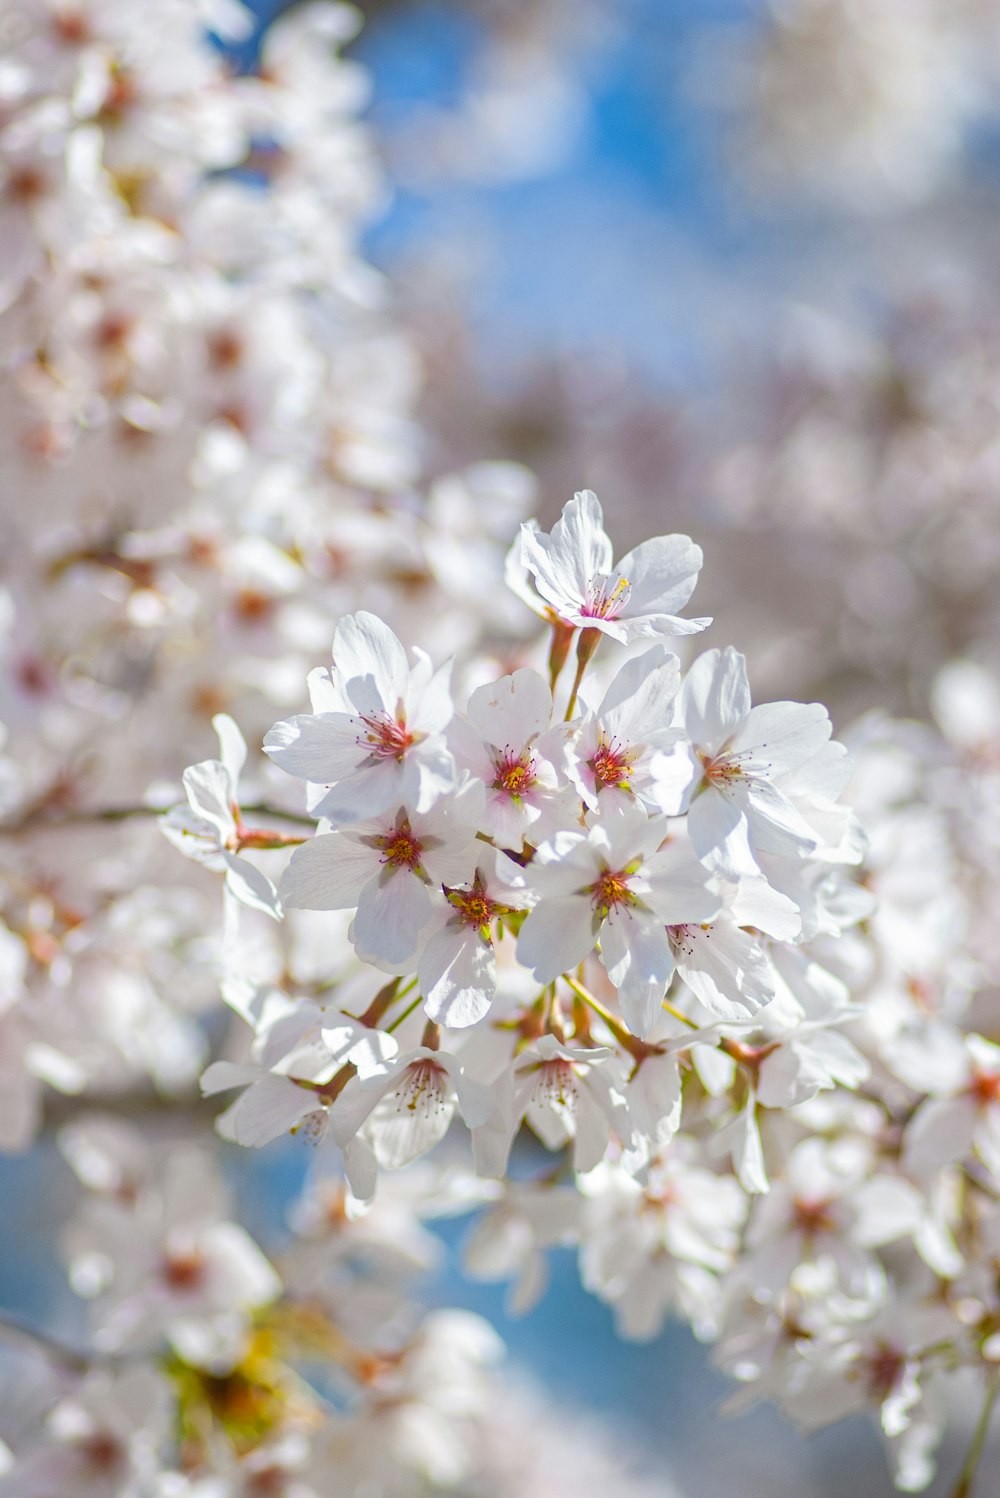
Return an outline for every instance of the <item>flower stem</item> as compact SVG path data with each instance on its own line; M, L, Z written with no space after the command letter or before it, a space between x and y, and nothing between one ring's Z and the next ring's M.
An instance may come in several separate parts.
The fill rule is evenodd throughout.
M578 694L587 666L594 655L601 639L601 631L587 627L580 632L577 643L577 668L564 720L568 722L572 717L576 707Z
M423 997L419 992L416 997L406 1009L397 1016L395 1020L385 1028L385 1033L392 1033L402 1025L402 1024L414 1011L423 1001Z
M165 807L137 804L124 806L53 811L44 807L37 807L25 813L19 821L0 823L0 837L20 835L38 830L53 830L144 818L158 818L164 814ZM244 812L271 817L285 822L315 830L316 820L310 816L273 807L265 803L256 803L240 808ZM287 845L291 840L283 839L277 846ZM269 835L262 832L254 832L253 837Z
M973 1484L985 1447L994 1408L1000 1385L994 1377L989 1384L981 1412L964 1462L951 1498L971 1498Z

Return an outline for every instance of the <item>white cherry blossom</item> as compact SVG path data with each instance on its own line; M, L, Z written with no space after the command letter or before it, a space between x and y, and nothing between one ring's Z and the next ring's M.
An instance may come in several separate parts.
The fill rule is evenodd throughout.
M685 536L672 535L643 542L614 566L612 544L604 529L602 507L593 491L583 490L565 505L560 519L548 535L523 524L521 534L521 563L531 574L543 602L561 619L579 629L594 629L624 643L661 636L697 633L707 627L711 619L682 619L677 613L693 592L702 563L702 551Z
M316 815L336 824L350 824L376 816L402 802L425 813L437 798L455 785L455 768L443 734L453 714L447 666L434 673L429 659L421 653L412 668L397 637L379 618L363 612L341 620L335 633L333 673L316 672L310 681L314 712L275 724L264 740L264 750L283 770L315 787L311 804Z
M722 901L708 886L706 873L680 842L660 849L665 829L661 823L634 811L591 826L586 833L561 833L540 848L530 870L528 887L537 900L518 937L517 955L543 985L578 966L600 941L600 959L617 990L626 1022L635 1034L646 1035L652 1025L675 965L666 927L711 919Z
M484 797L481 785L470 781L462 790L439 800L425 814L400 807L391 813L332 832L322 833L295 851L281 882L282 898L289 908L321 910L358 909L350 934L360 956L393 969L404 968L415 956L422 936L438 906L445 904L444 886L459 886L471 880L475 866L475 835Z

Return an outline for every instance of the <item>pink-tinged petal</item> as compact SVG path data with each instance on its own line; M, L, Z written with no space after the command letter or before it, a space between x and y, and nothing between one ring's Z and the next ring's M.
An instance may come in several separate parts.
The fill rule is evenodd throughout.
M416 953L421 933L432 917L433 907L428 889L417 876L401 869L397 871L386 871L368 883L361 892L353 929L353 939L359 956L375 958L394 965L405 962Z
M349 1144L366 1122L387 1091L394 1089L410 1058L406 1057L397 1059L381 1072L363 1079L359 1076L350 1079L331 1105L329 1113L330 1131L335 1142L342 1148Z
M248 1086L260 1078L260 1069L252 1065L245 1065L224 1061L210 1063L200 1078L200 1088L203 1096L209 1096L238 1087Z
M217 1129L221 1135L245 1147L262 1147L290 1130L317 1107L316 1095L284 1077L265 1074L253 1083L217 1120Z
M643 899L667 925L699 924L713 919L722 908L721 896L708 885L708 876L705 869L681 841L670 844L647 860L642 870L644 888Z
M378 1169L375 1155L368 1141L362 1137L358 1136L348 1142L342 1148L345 1175L353 1195L360 1203L369 1203L376 1193Z
M362 611L341 620L336 627L333 645L334 669L344 690L358 713L367 715L394 714L405 693L409 676L409 664L404 649L393 631L377 616Z
M968 1097L953 1098L928 1098L920 1105L907 1127L904 1140L904 1157L908 1167L919 1175L930 1175L967 1156L971 1149L978 1122L978 1113L975 1103Z
M417 777L407 762L408 757L402 763L392 760L380 760L363 764L332 786L313 803L310 810L317 819L324 818L336 826L350 827L357 823L381 816L390 808L394 809L410 799L406 792L415 788Z
M500 749L506 746L518 752L532 740L550 728L553 702L548 686L538 672L528 668L523 668L475 691L469 699L467 714L469 721L489 743Z
M612 909L601 930L601 960L618 993L623 1015L630 1031L641 1038L645 1036L661 1013L661 1002L674 968L672 949L662 923L653 915L625 906Z
M752 706L744 656L731 647L706 651L690 667L681 692L685 726L689 737L701 751L717 754L741 726Z
M362 726L356 718L340 713L325 713L316 715L301 715L275 723L264 738L263 751L286 773L308 782L322 785L334 782L351 773L364 758L367 751L358 741Z
M702 549L684 535L674 534L652 538L643 542L620 560L616 571L631 585L626 612L628 616L649 615L675 615L690 599L703 563Z
M220 746L220 760L228 776L234 793L247 758L247 746L242 734L234 720L227 714L215 714L212 720L212 725L218 737Z
M791 857L800 857L815 850L818 842L815 833L790 800L771 783L763 780L750 780L747 789L747 817L752 843L763 851Z
M565 612L567 605L579 607L584 601L588 584L596 575L609 573L613 563L612 545L603 528L603 512L595 494L589 490L578 493L565 506L561 516L549 535L522 525L521 534L521 561L532 574L540 593L560 612Z
M223 857L226 864L226 885L234 897L243 905L268 915L275 920L281 920L281 907L275 887L267 877L246 859L225 851Z
M437 1058L446 1071L456 1095L461 1116L470 1130L485 1127L495 1112L497 1105L493 1088L468 1075L457 1058L444 1052L438 1052Z
M687 809L691 796L703 777L703 768L696 756L692 745L685 739L680 739L667 749L658 751L651 757L648 768L651 783L644 793L668 816L682 815Z
M760 872L753 858L748 839L746 817L736 799L719 791L713 786L705 786L690 803L687 820L687 831L696 856L709 868L732 878Z
M281 880L280 891L283 904L290 909L329 910L351 909L356 906L360 891L381 865L378 851L337 833L318 835L295 850Z
M745 1191L751 1194L764 1194L770 1189L764 1160L762 1143L756 1115L755 1097L751 1092L742 1111L718 1131L715 1140L717 1148L725 1147L729 1152L738 1178Z
M419 680L422 662L418 662L418 667L414 669L406 697L406 709L407 723L410 731L429 735L443 732L455 714L451 691L452 662L448 662L431 675L424 685Z
M579 965L593 949L596 941L594 912L589 897L568 896L544 899L529 915L519 935L516 948L518 961L532 970L539 983L545 984Z
M596 715L608 736L627 746L634 743L647 743L658 734L671 729L672 704L680 685L679 661L662 645L655 645L640 656L625 663L606 692Z
M234 787L222 763L216 760L209 760L187 767L182 778L189 805L197 815L216 829L222 842L226 841L236 829L232 809Z
M493 949L472 927L449 924L431 938L424 948L417 965L418 984L424 999L424 1009L429 1018L447 1027L462 1028L475 1024L486 1015L496 995L496 973Z
M420 813L428 811L442 797L454 790L456 783L456 769L453 757L442 740L426 741L407 753L404 763L404 774L401 789L403 793L400 799Z
M795 903L785 895L772 888L763 877L749 877L741 880L730 904L730 913L738 925L756 928L779 940L794 941L801 933L801 917Z
M730 749L741 754L741 761L747 773L760 773L772 778L797 769L823 750L831 735L831 724L826 708L819 704L804 704L789 702L760 704L752 709L733 739Z

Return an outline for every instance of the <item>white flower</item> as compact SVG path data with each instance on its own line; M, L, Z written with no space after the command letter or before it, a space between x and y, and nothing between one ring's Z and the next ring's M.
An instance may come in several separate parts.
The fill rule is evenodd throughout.
M550 1150L559 1150L572 1141L574 1170L587 1172L601 1160L613 1132L627 1145L633 1141L625 1094L624 1068L617 1054L609 1049L574 1047L561 1044L554 1035L544 1034L521 1052L513 1069L506 1071L498 1084L496 1113L486 1126L474 1131L477 1167L482 1175L503 1176L511 1145L523 1119Z
M561 779L555 767L568 731L561 725L551 728L552 698L548 687L536 671L524 668L472 693L465 717L455 717L450 726L448 740L458 766L483 781L486 791L482 830L491 835L499 846L520 850L525 837L535 844L574 822L579 807L570 789L560 789Z
M434 1147L446 1134L457 1111L471 1130L485 1125L494 1108L492 1090L466 1074L459 1058L442 1051L421 1047L402 1054L377 1073L350 1080L331 1108L330 1125L333 1138L343 1148L349 1146L362 1127L379 1164L390 1170L406 1165Z
M475 865L475 835L482 804L482 785L471 781L462 790L439 801L426 814L404 809L337 831L319 835L295 851L281 882L282 899L290 909L333 910L358 908L350 935L362 960L402 968L415 957L421 936L443 899L442 886L459 886L471 880Z
M618 991L624 1017L633 1033L644 1036L654 1022L675 964L666 926L708 920L719 910L720 898L707 887L705 872L680 842L658 851L665 828L662 822L632 810L580 833L563 832L539 848L523 878L537 900L518 937L517 956L546 985L584 961L599 939L601 960Z
M318 787L312 810L332 823L351 824L383 813L388 807L404 804L422 813L455 784L455 765L442 735L452 716L448 666L434 672L428 658L421 653L412 669L397 637L379 618L361 611L340 621L335 632L333 673L313 672L309 681L315 712L275 724L266 736L263 749L285 771Z
M226 890L240 903L280 920L280 907L276 891L270 880L247 859L239 856L245 831L240 812L238 783L247 755L247 746L235 722L226 714L217 714L212 721L220 743L220 758L187 767L182 778L189 806L173 808L158 822L165 836L185 855L211 869L226 872Z
M611 684L596 712L585 714L575 737L566 737L565 767L581 797L592 810L599 807L602 814L641 802L652 812L660 809L651 774L657 753L671 749L681 735L673 725L673 702L680 684L679 663L659 644L624 665Z
M733 876L758 872L753 850L801 857L815 850L820 839L790 798L787 778L826 750L832 728L826 710L820 704L772 703L752 708L743 655L731 648L705 652L690 668L678 698L679 718L694 755L685 743L652 766L665 812L688 811L688 832L697 855L709 865ZM830 746L838 762L844 751ZM816 775L810 775L810 790L815 789ZM837 787L831 760L831 777Z
M659 636L698 633L712 621L706 618L688 620L677 617L676 611L690 599L702 564L702 551L685 536L674 535L647 540L625 556L615 570L611 542L604 530L602 508L594 492L585 489L567 503L558 522L548 535L523 524L521 534L521 561L533 577L539 593L559 618L580 629L594 628L624 643Z
M484 1017L495 999L497 982L493 930L497 921L523 906L525 896L496 877L496 854L488 847L483 847L472 879L464 885L444 888L448 906L437 909L417 963L417 980L428 1018L455 1029L473 1025Z
M899 1034L885 1049L885 1061L893 1072L915 1089L928 1095L916 1110L906 1129L905 1154L908 1163L921 1175L939 1170L946 1164L963 1159L973 1148L991 1173L1000 1178L1000 1047L975 1034L963 1035L944 1023L927 1024L921 1032Z

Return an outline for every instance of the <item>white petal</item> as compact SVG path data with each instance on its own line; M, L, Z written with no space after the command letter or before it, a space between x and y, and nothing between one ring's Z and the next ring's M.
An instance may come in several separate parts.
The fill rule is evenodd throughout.
M551 726L552 700L548 686L537 671L523 668L473 692L469 700L467 717L483 737L497 748L508 746L518 753L532 740Z
M463 1028L476 1023L488 1012L496 994L496 974L493 948L470 926L454 926L450 924L430 939L420 956L417 968L419 988L424 997L424 1009L429 1018L440 1024L454 1028Z
M234 788L229 776L221 762L217 760L209 760L190 766L185 770L182 778L188 801L194 812L218 831L221 841L225 842L236 829L232 808Z
M242 734L234 720L227 714L215 714L212 720L212 725L218 735L220 746L220 760L228 776L234 792L238 784L247 756L247 746Z
M739 728L750 710L751 702L744 657L731 646L722 651L712 650L704 653L690 667L681 692L686 732L699 749L717 754Z
M674 615L688 602L694 589L703 561L702 550L686 536L674 534L648 539L622 558L617 569L620 575L628 580L631 590L626 612L629 616L645 614Z
M731 750L741 753L741 759L749 773L757 767L771 779L800 767L823 749L830 737L831 725L826 708L817 703L774 702L756 706L751 710L732 741Z
M348 697L359 714L374 715L387 712L392 716L404 696L409 678L409 666L405 651L393 631L375 615L361 611L341 619L336 628L333 645L334 668Z
M275 887L267 877L246 859L225 851L223 857L227 866L226 879L227 887L241 904L266 914L276 920L281 920L281 907Z
M355 908L362 888L379 866L378 852L337 833L318 835L295 850L282 878L280 888L282 902L288 909L334 910Z
M323 785L335 782L352 772L365 756L365 750L359 743L359 721L344 713L324 713L316 715L300 715L274 724L265 737L263 747L265 752L285 772L308 782Z
M361 892L353 930L353 940L360 956L375 958L394 965L405 962L416 953L421 933L434 912L428 889L419 878L404 870L386 872L371 880Z
M673 953L661 920L648 913L626 907L619 907L611 910L601 930L601 960L618 992L624 1018L632 1034L644 1038L661 1012L661 1002L674 968Z
M552 981L564 972L576 967L594 948L596 937L593 908L588 897L568 896L544 899L529 915L519 935L516 948L518 960L533 971L537 980L544 984Z

